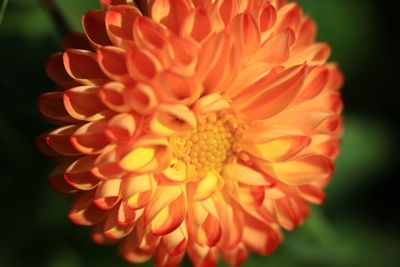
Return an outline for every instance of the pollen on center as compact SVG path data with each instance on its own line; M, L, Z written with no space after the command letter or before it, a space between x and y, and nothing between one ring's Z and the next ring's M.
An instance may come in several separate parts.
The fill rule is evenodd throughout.
M194 130L184 135L179 136L175 138L176 156L194 169L200 175L205 173L210 170L214 170L218 172L222 170L224 163L237 161L239 155L242 151L242 146L239 141L243 138L243 130L240 126L239 120L231 114L211 113L202 118L199 118L199 124L196 130Z

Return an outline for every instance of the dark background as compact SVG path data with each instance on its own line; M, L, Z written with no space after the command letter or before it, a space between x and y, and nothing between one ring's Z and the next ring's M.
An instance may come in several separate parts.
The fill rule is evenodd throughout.
M244 266L291 267L319 267L374 266L395 267L400 266L399 203L398 171L399 121L395 114L400 107L399 101L400 79L399 66L400 60L399 25L399 8L395 1L349 0L301 0L304 10L319 22L319 40L328 41L334 50L332 60L339 62L346 75L346 84L343 90L346 107L345 112L346 130L335 176L327 190L328 198L324 205L313 209L313 213L304 226L286 234L286 240L276 253L268 257L252 256ZM51 163L35 150L33 138L51 127L40 116L36 108L36 102L40 94L53 89L53 85L46 76L43 65L49 54L60 50L60 37L47 14L35 0L10 0L0 32L0 140L1 144L0 163L0 266L5 267L92 267L131 266L116 257L117 247L100 247L91 242L88 228L73 225L67 218L69 199L52 191L46 178L52 167ZM73 28L80 29L80 15L90 8L97 8L97 0L58 0L59 5Z

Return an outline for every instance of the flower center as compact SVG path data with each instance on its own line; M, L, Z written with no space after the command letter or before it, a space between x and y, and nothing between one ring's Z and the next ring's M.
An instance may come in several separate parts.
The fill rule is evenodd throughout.
M199 118L199 124L196 130L190 132L190 133L180 136L175 139L175 146L178 152L176 156L197 171L198 177L210 170L214 170L220 173L225 162L233 162L237 160L237 154L242 151L242 147L240 143L243 134L243 130L240 126L237 118L230 114L215 113L211 113L202 118Z

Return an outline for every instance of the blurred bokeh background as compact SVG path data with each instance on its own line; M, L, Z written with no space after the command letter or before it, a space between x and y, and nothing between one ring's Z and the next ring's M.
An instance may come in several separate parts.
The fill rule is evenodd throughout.
M346 130L343 140L341 155L337 161L337 171L327 191L328 198L322 207L314 207L312 215L303 226L286 234L286 242L270 257L252 256L244 266L289 267L320 267L373 266L394 267L400 266L400 225L398 172L399 122L396 112L399 108L399 73L400 51L397 1L347 0L300 0L304 10L318 21L319 29L319 40L328 41L334 50L332 60L339 62L346 76L346 84L342 92L346 103L345 118ZM61 37L48 15L37 0L10 0L0 30L0 140L1 144L0 193L0 266L5 267L118 267L131 266L116 257L117 247L99 247L90 241L90 229L73 225L67 218L69 199L54 192L49 186L46 178L52 167L48 160L37 152L34 146L33 138L51 127L40 116L36 108L36 101L41 93L52 90L52 84L46 76L43 65L49 54L60 50ZM59 6L73 29L80 29L80 17L87 9L98 9L98 0L57 0Z

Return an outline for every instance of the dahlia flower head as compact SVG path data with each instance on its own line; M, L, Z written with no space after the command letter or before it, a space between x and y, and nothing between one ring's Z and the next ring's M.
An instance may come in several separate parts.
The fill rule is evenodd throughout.
M281 0L101 0L102 10L91 10L83 16L84 34L73 33L66 38L64 44L65 52L52 55L46 65L48 74L57 85L57 90L41 95L38 107L44 116L55 123L58 128L39 137L38 144L42 150L56 160L58 165L50 175L50 183L58 191L71 194L75 198L68 216L76 224L93 226L92 238L99 244L121 243L121 257L135 264L154 259L156 266L178 266L186 253L195 266L215 266L219 258L234 266L244 263L250 252L266 255L274 251L282 240L282 229L291 230L303 222L309 213L309 204L320 204L324 198L323 190L328 183L334 168L333 161L338 154L342 125L342 100L339 92L343 79L337 65L326 63L330 53L329 45L315 41L316 23L304 14L298 3Z

